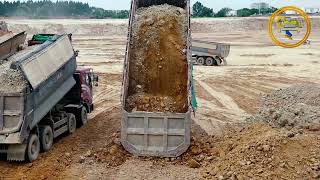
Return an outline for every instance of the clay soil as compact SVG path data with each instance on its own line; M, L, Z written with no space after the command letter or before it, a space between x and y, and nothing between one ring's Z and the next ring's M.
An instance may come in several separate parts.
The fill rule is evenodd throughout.
M92 67L100 76L100 86L95 90L94 99L96 109L90 116L86 126L77 130L75 134L59 138L50 152L41 154L39 159L33 163L17 163L0 160L0 179L183 179L319 179L320 165L320 132L314 125L312 129L297 130L278 126L270 126L267 121L248 123L248 118L257 114L263 106L262 98L269 94L271 98L267 102L279 96L273 96L275 90L284 89L279 93L275 93L281 97L283 92L295 93L285 88L300 84L307 84L312 86L320 83L320 43L319 18L313 18L313 32L309 39L312 44L293 49L284 49L273 45L267 34L267 18L225 18L221 19L192 19L193 38L211 41L226 42L231 44L231 51L228 60L228 66L216 67L194 66L194 76L199 106L192 124L192 144L188 151L179 158L144 158L134 157L123 150L119 142L121 116L120 93L122 82L122 72L126 41L127 20L8 20L8 27L15 32L26 30L30 33L37 33L74 32L74 47L80 51L78 64ZM304 97L316 97L318 92L310 94ZM302 99L305 104L315 106L315 104ZM286 101L292 102L291 94Z
M133 26L133 35L129 53L130 53L129 66L129 89L127 103L127 111L133 111L160 112L187 112L188 108L188 90L187 86L188 82L188 70L186 50L187 46L186 42L187 24L186 13L183 9L167 5L162 5L146 8L138 9Z

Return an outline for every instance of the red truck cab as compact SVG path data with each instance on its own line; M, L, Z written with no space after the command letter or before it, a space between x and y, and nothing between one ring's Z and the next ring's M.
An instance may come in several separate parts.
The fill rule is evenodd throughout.
M86 124L87 120L87 113L91 113L94 109L93 100L93 86L98 86L98 76L94 74L92 68L80 66L78 66L76 71L73 75L76 82L74 86L68 93L65 97L64 99L64 103L62 104L69 104L64 107L70 110L69 111L76 115L77 123L80 126Z
M92 100L93 94L93 86L97 86L98 80L98 76L94 75L92 68L85 67L79 66L77 69L77 70L74 75L75 80L76 79L78 85L79 82L81 86L82 87L78 89L82 92L80 92L80 99L81 103L85 106L89 114L94 109L93 102L93 98Z

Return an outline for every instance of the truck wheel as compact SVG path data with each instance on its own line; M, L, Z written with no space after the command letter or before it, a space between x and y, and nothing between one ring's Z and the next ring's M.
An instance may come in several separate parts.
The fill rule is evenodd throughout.
M221 66L221 61L219 57L216 57L215 59L215 63L213 63L217 66Z
M68 125L68 130L69 134L73 134L76 130L76 124L77 126L76 122L76 119L74 115L73 114L69 114Z
M197 63L201 65L204 65L205 61L206 60L202 57L200 57L197 59Z
M49 126L45 126L40 128L40 138L41 148L43 152L47 152L48 151L52 148L53 142L54 137L52 128Z
M27 161L32 162L38 158L40 151L40 142L38 136L35 134L30 134L29 139L28 137L28 142L26 150L26 160L29 160Z
M79 116L78 121L80 124L82 126L86 124L87 124L88 120L88 113L86 108L84 107L82 107L79 113Z
M210 57L209 56L206 60L206 65L209 66L213 66L214 64L214 59Z
M225 66L229 65L228 64L226 59L225 58L223 62L224 66Z

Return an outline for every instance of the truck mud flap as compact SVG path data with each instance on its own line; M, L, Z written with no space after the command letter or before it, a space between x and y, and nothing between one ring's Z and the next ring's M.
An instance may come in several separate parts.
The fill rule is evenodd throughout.
M10 161L23 161L25 160L25 156L26 144L13 144L9 145L5 144L0 144L0 154L6 154L7 160Z
M177 157L184 153L188 148L190 144L190 135L191 117L190 113L180 114L149 113L145 112L141 112L129 113L124 111L122 120L121 141L122 144L126 150L134 155L139 156L148 156L171 157Z

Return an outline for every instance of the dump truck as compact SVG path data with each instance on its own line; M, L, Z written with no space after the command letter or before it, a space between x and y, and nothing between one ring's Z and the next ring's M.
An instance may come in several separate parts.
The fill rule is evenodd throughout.
M5 59L10 56L14 54L21 49L26 39L27 35L25 32L22 32L17 34L9 33L4 34L1 36L0 34L0 60L3 59Z
M84 67L77 67L76 60L78 52L74 50L68 35L57 35L50 41L45 41L44 43L29 47L7 58L10 67L9 71L20 72L25 82L21 90L13 89L9 89L0 91L0 154L6 155L8 161L22 161L26 160L31 162L37 159L41 151L45 152L50 150L53 144L53 139L63 134L71 134L75 132L76 128L87 123L87 113L92 112L94 108L92 100L93 86L98 79L93 73L92 69Z
M137 156L175 157L179 156L187 150L190 144L191 113L193 109L191 104L192 78L192 65L190 19L190 0L132 0L129 21L129 25L125 59L124 63L123 80L121 99L122 105L121 142L124 148L129 152ZM162 14L168 14L167 17ZM157 10L158 6L162 7ZM140 22L145 20L141 25Z
M230 44L213 42L206 41L193 39L192 44L192 57L194 65L213 66L227 65L227 61L226 59L228 56L230 52Z

